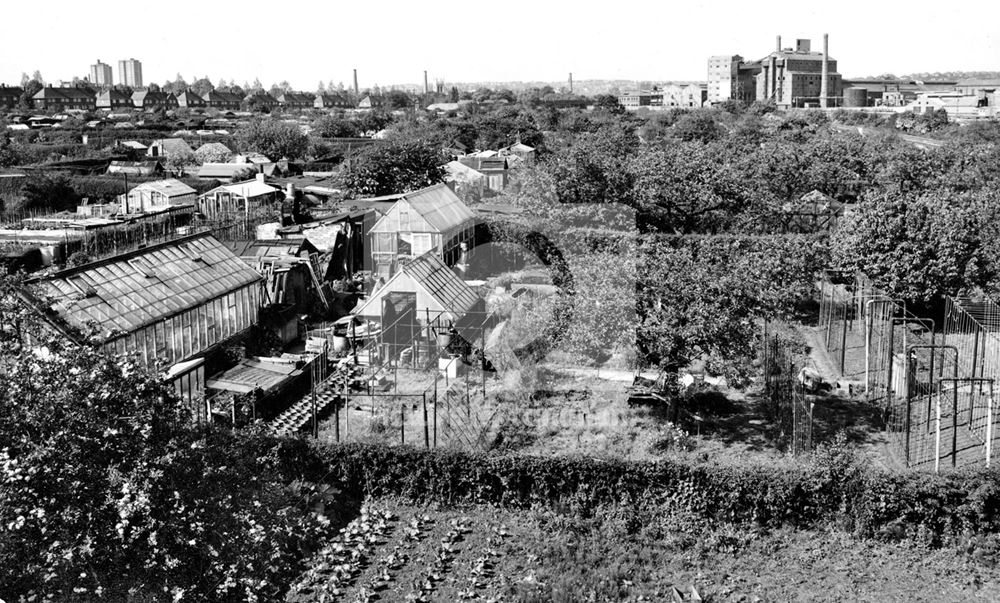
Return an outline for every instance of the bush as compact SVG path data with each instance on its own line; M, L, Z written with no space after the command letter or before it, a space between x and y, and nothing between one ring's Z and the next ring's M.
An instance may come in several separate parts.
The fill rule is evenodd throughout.
M497 504L518 508L539 505L572 509L585 517L608 505L623 505L625 512L637 511L639 501L660 501L677 513L691 514L715 521L773 526L813 527L836 522L861 536L910 537L929 533L935 543L962 535L1000 532L1000 474L997 470L959 471L941 476L919 473L892 473L864 467L848 450L846 440L839 440L819 451L811 463L798 468L757 465L709 466L671 460L647 462L571 457L504 456L372 445L346 444L317 447L324 472L336 487L357 496L399 496L420 502Z

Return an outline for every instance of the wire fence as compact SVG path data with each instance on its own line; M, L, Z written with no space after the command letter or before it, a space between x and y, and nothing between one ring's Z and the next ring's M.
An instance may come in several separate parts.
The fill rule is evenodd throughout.
M934 468L992 464L997 429L992 387L1000 375L1000 307L991 302L961 298L948 298L943 321L913 314L904 300L894 298L877 287L865 274L827 271L820 284L820 325L824 345L841 377L862 387L867 401L880 407L887 437L902 463L909 467Z
M768 413L780 426L780 431L788 440L788 449L794 456L811 452L813 446L814 406L813 397L806 394L798 378L798 372L801 367L796 366L796 357L792 349L791 341L780 333L771 323L765 322L762 340L762 367L765 399L768 403Z

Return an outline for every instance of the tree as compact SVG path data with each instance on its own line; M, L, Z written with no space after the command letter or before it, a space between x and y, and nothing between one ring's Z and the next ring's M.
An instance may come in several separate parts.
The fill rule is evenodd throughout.
M370 145L350 159L349 167L345 174L345 186L352 197L375 196L408 192L443 182L445 173L443 166L445 159L439 150L429 145L419 143L399 142L391 142L387 144Z
M329 522L306 508L311 497L287 486L299 474L280 458L289 446L255 431L239 433L189 427L169 383L143 371L132 358L109 355L92 346L50 342L45 355L24 351L7 364L0 402L5 410L0 417L0 492L0 592L37 600L87 601L96 599L162 601L185 599L227 601L278 600L298 571L304 548L327 532Z
M22 197L21 208L25 209L58 211L75 210L81 199L80 195L75 191L68 177L60 174L55 175L42 173L30 175L22 189Z
M190 88L193 93L201 97L206 95L215 89L215 87L207 76L202 78L197 79L191 83Z
M353 120L326 114L313 124L314 130L320 136L324 138L333 138L354 137L359 136L360 130L357 122Z
M414 103L410 96L407 92L400 90L391 90L385 97L388 107L393 110L411 108Z
M232 151L227 148L214 145L207 148L200 148L194 152L194 157L195 161L200 164L209 163L224 163L229 161L233 155Z
M597 108L620 114L625 112L625 108L621 105L617 96L606 94L601 94L596 97L594 103Z
M308 150L309 139L298 126L269 118L255 118L243 124L237 129L235 136L240 143L240 148L246 151L262 153L273 160L277 160L285 158L293 160L303 157Z
M673 134L684 141L693 141L708 142L716 140L722 136L722 132L720 127L710 113L706 111L698 111L682 115L673 126Z
M174 152L167 155L165 161L167 169L172 173L179 177L183 177L185 168L196 164L197 160L194 153L186 150L184 151Z
M997 267L994 253L984 254L983 249L997 248L984 233L995 232L993 225L1000 217L989 192L957 194L939 191L918 194L892 191L868 194L838 229L832 243L834 259L838 267L864 272L892 296L916 302L928 302L941 295L957 295L985 285L992 279Z

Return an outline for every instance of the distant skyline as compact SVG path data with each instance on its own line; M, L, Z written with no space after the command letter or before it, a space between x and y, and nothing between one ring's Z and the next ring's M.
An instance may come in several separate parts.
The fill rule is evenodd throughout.
M136 3L111 0L93 7L67 2L49 3L54 19L39 22L38 7L20 2L4 7L4 48L0 52L0 82L17 85L23 74L39 70L47 81L84 78L97 60L113 65L132 56L142 62L145 83L173 80L179 72L187 81L208 75L215 84L221 77L242 84L258 78L266 87L286 79L295 89L314 90L320 80L351 86L352 69L357 68L361 88L421 82L426 68L430 82L529 81L563 81L571 71L575 80L705 80L707 57L736 53L752 61L772 51L778 34L786 47L797 38L809 38L819 50L823 33L830 34L830 53L846 78L892 73L1000 70L999 3L986 1L925 6L855 1L774 5L741 2L635 3L555 3L523 0L459 4L454 8L409 1L386 0L376 3L288 2L260 9L178 0L137 9Z

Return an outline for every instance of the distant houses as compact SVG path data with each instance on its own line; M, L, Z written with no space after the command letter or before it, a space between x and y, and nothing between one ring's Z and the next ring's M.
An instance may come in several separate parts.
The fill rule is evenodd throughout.
M313 108L315 99L314 95L303 93L286 92L279 95L276 99L280 107L284 109L301 110L307 110Z
M165 110L177 108L178 104L177 98L171 93L167 93L146 89L134 91L132 95L132 102L135 108L150 111L161 109Z
M207 106L206 101L196 94L189 90L186 90L175 96L179 107L184 108L202 108Z
M0 108L10 109L16 107L24 94L24 90L19 87L9 87L5 85L0 85Z
M134 107L132 97L124 91L116 89L103 90L97 94L96 101L96 108L108 110L129 109Z
M241 109L241 105L243 98L237 94L224 91L214 90L207 93L204 97L204 101L208 107L225 111L237 111Z
M78 87L57 87L45 86L31 98L34 108L42 110L57 110L61 111L70 110L93 110L97 109L96 100L96 94L88 88Z
M279 107L279 101L268 93L262 90L258 90L250 93L244 97L242 106L247 110L256 111L265 110L269 112Z
M314 99L313 104L313 108L318 109L354 109L353 103L343 95L335 94L319 94Z

